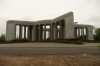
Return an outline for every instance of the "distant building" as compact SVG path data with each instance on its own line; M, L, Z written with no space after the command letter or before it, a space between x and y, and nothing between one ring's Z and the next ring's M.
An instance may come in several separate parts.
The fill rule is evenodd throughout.
M74 22L74 19L73 12L69 12L69 13L63 15L51 20L44 20L33 22L27 21L23 21L11 20L7 21L6 35L6 39L7 41L14 40L17 38L18 39L26 39L34 41L49 40L63 39L67 39L80 38L84 40L93 40L93 27L90 25L77 24L77 22ZM19 35L16 37L16 26L19 26ZM48 32L48 36L47 34Z

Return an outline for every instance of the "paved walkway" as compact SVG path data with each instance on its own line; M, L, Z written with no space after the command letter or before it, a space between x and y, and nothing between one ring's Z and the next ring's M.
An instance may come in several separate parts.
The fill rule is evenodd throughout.
M100 50L99 50L95 47L74 47L70 48L62 47L41 47L27 48L18 48L20 47L16 48L18 47L14 48L13 47L11 48L0 48L0 55L33 55L34 54L39 55L43 55L41 54L45 55L43 54L50 55L48 54L53 55L75 55L84 54L88 54L95 55L93 54L97 55L100 55Z
M0 48L7 47L5 48L9 47L7 48L13 47L11 48L16 47L24 47L22 48L27 47L25 48L34 47L63 47L61 48L66 47L94 47L98 45L100 45L100 43L86 43L82 45L73 44L69 44L57 43L42 43L37 42L33 43L18 43L4 44L0 44Z
M100 45L100 43L86 43L83 45L70 44L56 43L41 43L37 42L39 43L19 43L5 44L0 44L0 54L3 55L8 55L6 54L11 55L26 55L30 54L28 55L37 54L64 54L62 55L66 54L70 55L73 54L71 55L76 54L74 55L81 54L95 54L100 55L100 50L98 50L96 46L99 45Z

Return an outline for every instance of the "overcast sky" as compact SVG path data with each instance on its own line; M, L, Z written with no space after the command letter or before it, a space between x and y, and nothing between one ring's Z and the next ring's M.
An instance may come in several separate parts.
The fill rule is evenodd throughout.
M74 21L79 23L82 24L88 24L93 25L97 27L100 27L99 24L100 26L100 0L0 0L0 36L1 34L1 33L5 33L6 31L6 21L9 20L21 20L34 21L47 19L51 19L66 13L71 11L74 12Z

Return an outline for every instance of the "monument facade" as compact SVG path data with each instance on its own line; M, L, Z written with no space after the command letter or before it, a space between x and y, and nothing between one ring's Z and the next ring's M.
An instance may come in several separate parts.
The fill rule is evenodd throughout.
M67 13L63 15L58 17L51 20L43 20L34 22L32 21L23 21L13 20L9 20L7 21L6 32L6 40L8 41L15 40L16 38L21 40L24 39L30 40L33 41L49 40L65 39L71 39L80 38L84 40L93 40L93 27L90 25L88 25L78 24L74 22L74 17L73 12L68 12L70 13ZM16 29L17 27L16 26L20 27L18 29L17 31ZM17 32L18 30L18 37L17 35L16 31Z

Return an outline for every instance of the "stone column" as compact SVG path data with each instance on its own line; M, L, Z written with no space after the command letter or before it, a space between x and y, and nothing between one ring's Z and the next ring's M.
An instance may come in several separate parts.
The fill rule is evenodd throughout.
M50 40L52 40L52 24L50 24Z
M87 29L88 40L94 40L93 35L93 27L92 26L88 26Z
M6 41L9 41L17 39L16 38L16 24L12 23L9 23L9 21L7 21L6 30Z
M84 28L81 28L81 34L83 37L84 33Z
M50 31L48 31L48 37L50 40Z
M84 27L83 30L83 37L85 35L84 32Z
M24 39L26 39L26 26L24 26Z
M81 35L83 41L84 39L84 35L83 31L84 33L84 28L82 26L81 31Z
M39 25L35 25L35 38L37 42L39 39L39 27L38 29Z
M80 28L78 28L78 35L80 38Z
M38 37L40 42L40 23L39 25L39 36Z
M52 22L50 25L50 40L53 40L54 38L54 26Z
M30 40L30 26L28 24L27 35L28 40Z
M44 23L44 40L46 40L46 25Z
M85 40L85 32L84 34L85 31L83 26L83 40Z
M81 31L81 37L83 34L83 29L81 28L80 27Z
M42 25L40 23L39 28L39 40L42 40Z
M86 40L88 40L88 29L86 27Z
M36 27L37 26L33 25L32 34L32 40L35 41L36 41Z
M77 28L74 28L74 33L76 39L77 37Z
M57 23L55 23L55 39L58 39L57 27Z
M15 40L17 36L16 33L16 23L14 29L15 29L14 31L15 35L14 33L14 38Z
M59 36L60 39L63 39L63 29L62 22L60 20L59 25L60 25Z
M22 25L19 25L19 38L21 41L22 37Z

